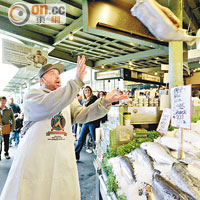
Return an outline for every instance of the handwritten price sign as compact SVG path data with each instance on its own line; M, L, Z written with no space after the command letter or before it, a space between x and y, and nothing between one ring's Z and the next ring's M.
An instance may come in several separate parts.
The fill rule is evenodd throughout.
M168 129L171 117L171 109L167 108L166 107L163 111L159 124L157 128L157 130L158 132L163 134L167 134Z
M186 85L188 86L181 86L174 88L171 89L171 100L172 118L171 120L172 126L181 128L190 129L191 129L191 85Z

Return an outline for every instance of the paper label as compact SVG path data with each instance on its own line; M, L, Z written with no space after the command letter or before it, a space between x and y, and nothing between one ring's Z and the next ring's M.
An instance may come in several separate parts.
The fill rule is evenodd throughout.
M171 100L172 118L172 126L181 128L190 129L191 129L191 85L186 85L188 86L181 86L174 88L171 89Z

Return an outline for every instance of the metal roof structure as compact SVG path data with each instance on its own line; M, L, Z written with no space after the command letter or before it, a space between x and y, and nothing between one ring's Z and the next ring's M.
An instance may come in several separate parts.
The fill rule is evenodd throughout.
M159 72L161 64L168 64L168 45L167 43L145 40L125 34L122 34L114 30L110 31L100 30L88 31L84 28L85 16L87 11L86 6L87 0L37 0L33 1L29 0L0 0L0 30L17 38L24 42L26 44L48 50L50 58L48 62L56 62L56 58L65 65L66 70L75 67L75 63L78 55L85 55L87 59L87 65L97 69L104 65L104 69L127 68L132 68L137 71L148 72ZM11 5L17 2L40 4L61 3L66 5L66 24L45 24L41 25L33 24L29 24L21 27L13 25L8 18L8 10ZM191 34L195 34L200 26L200 0L184 0L183 21L183 28L188 29ZM34 79L35 73L29 72L21 68L4 90L14 90L19 88L20 79L26 82L26 79ZM130 6L135 5L135 0L119 0L114 2L116 2ZM162 0L157 1L166 7L168 1ZM189 66L192 68L200 67L197 62ZM69 40L69 36L73 33L73 40ZM95 0L90 0L91 2Z

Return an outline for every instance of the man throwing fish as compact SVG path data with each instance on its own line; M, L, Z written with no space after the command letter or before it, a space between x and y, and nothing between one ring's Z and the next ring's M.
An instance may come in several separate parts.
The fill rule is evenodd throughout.
M18 149L12 165L5 185L0 198L2 200L67 200L80 200L80 192L77 169L74 148L73 136L71 126L75 123L84 123L101 118L107 113L112 102L128 98L126 95L117 95L115 89L105 97L98 100L93 104L88 107L82 107L77 100L76 97L80 89L84 85L83 82L86 72L86 60L83 55L82 58L78 57L77 66L76 78L67 82L67 84L61 87L60 75L64 70L64 66L60 64L47 64L40 69L38 74L40 79L41 88L37 89L32 89L25 94L24 99L24 117L26 133L21 142ZM59 118L61 125L64 129L65 135L60 128L56 129L56 134L46 134L53 132L52 127L56 128L55 124Z

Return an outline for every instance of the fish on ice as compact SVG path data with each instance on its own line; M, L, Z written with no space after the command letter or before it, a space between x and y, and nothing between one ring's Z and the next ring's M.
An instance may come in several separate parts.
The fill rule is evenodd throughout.
M139 146L143 149L146 150L147 154L154 160L158 163L161 164L167 164L171 165L175 162L177 162L177 160L171 156L171 154L169 150L170 149L168 149L164 146L158 143L154 142L147 142L143 143Z
M158 200L197 200L188 194L184 192L175 185L170 182L160 175L156 173L155 172L153 179L153 191Z
M200 148L200 134L197 133L197 132L190 130L184 130L183 140L190 143L197 148ZM179 134L178 130L175 134L175 135L178 139L178 132ZM199 130L200 132L200 129Z
M118 160L119 158L119 163L120 163L123 176L125 176L128 181L129 184L133 184L133 183L137 182L136 177L135 175L133 166L129 158L125 156L117 156Z
M163 136L162 136L159 141L159 143L169 148L170 149L178 151L179 139L177 137ZM199 157L200 156L199 149L198 149L191 144L185 141L183 143L183 151Z
M170 179L182 190L189 194L194 198L198 200L200 200L200 180L195 177L187 170L187 166L178 163L174 163L172 166L170 174Z
M146 168L150 170L151 173L153 173L154 169L153 161L152 160L144 150L140 148L138 148L132 151L132 152L128 154L128 157L133 158L131 159L136 160L140 163L146 166Z

